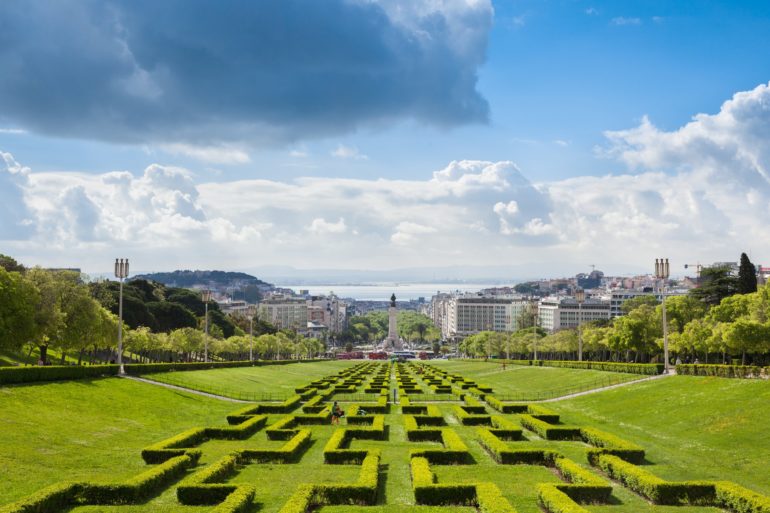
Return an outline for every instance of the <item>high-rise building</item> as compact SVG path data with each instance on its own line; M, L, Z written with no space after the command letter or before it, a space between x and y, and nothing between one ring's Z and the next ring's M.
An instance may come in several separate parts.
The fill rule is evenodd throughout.
M304 298L300 298L282 295L274 295L262 300L258 306L258 313L260 318L266 320L272 324L277 328L282 329L286 328L304 332L307 330L308 317L308 309L307 302Z
M609 301L599 299L587 298L581 306L576 299L571 297L548 297L542 299L538 306L539 325L547 331L553 332L569 328L576 328L579 324L583 324L597 320L606 320L610 318L610 305Z

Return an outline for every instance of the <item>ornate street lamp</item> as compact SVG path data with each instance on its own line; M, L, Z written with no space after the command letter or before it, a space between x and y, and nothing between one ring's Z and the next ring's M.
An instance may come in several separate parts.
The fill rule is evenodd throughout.
M123 350L122 338L123 338L122 328L123 312L123 283L129 274L129 259L116 259L114 271L115 276L119 281L119 314L118 337L118 351L117 362L119 366L119 372L121 375L125 373L122 360Z
M662 287L658 287L662 298L662 317L664 344L664 372L669 374L669 363L668 340L666 310L666 282L670 275L670 271L668 258L655 260L655 274L656 280L662 280Z
M582 305L585 300L585 291L582 289L580 289L575 292L575 297L578 303L578 333L579 337L578 358L579 361L582 361L583 348L582 331Z
M205 288L202 292L202 300L205 305L205 315L204 320L205 324L204 353L204 361L208 363L208 345L209 331L208 308L208 304L211 299L211 291Z

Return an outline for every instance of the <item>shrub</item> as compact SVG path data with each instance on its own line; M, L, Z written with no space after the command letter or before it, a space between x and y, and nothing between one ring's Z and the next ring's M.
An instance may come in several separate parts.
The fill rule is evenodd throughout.
M644 461L645 451L640 446L624 440L616 436L591 427L580 428L580 435L583 440L591 445L598 447L595 449L591 449L587 452L588 460L593 464L597 457L602 454L609 454L617 456L632 463L639 464Z
M667 482L642 468L627 462L614 455L599 455L598 462L599 467L611 477L620 481L630 488L658 504L676 505L684 503L695 504L701 504L713 502L715 495L715 487L713 483L691 481L685 482Z
M60 511L64 511L68 509L70 505L74 503L76 495L80 492L82 485L74 483L59 483L44 488L29 496L14 503L0 507L0 513L38 513Z
M736 513L770 513L770 498L764 496L731 482L715 482L715 502L717 506L728 509Z
M193 467L196 463L201 453L197 452L175 457L121 483L111 484L104 484L82 483L76 500L81 503L94 505L113 504L125 504L137 502L147 498L155 491L184 474L187 469Z
M517 513L513 507L503 496L498 486L492 483L479 483L475 485L476 491L476 501L480 512L485 513Z
M296 461L305 448L308 446L311 440L311 431L308 429L301 429L296 432L295 436L290 439L280 449L245 449L238 452L241 459L257 462L271 462L286 463Z
M490 432L502 440L521 440L523 431L519 426L513 422L501 416L491 416L490 420L493 427L489 429Z
M212 513L245 513L250 510L252 502L256 492L255 487L251 485L239 485L234 492L229 495L221 504L212 510Z
M462 425L487 425L491 424L490 415L482 415L472 414L467 411L469 407L456 405L452 407L455 415Z
M590 369L611 372L616 372L647 375L654 375L661 374L664 369L664 364L646 364L615 362L583 361L575 361L569 360L565 361L551 360L544 361L542 360L503 360L504 362L519 365L559 367L582 369ZM500 362L500 360L495 361Z
M550 513L589 513L587 510L579 505L555 485L551 484L540 484L538 487L538 500L541 506Z
M178 457L188 452L184 447L190 448L198 445L206 440L206 430L203 428L193 428L175 436L157 443L149 446L142 450L141 456L146 463L151 464L155 464L164 462L173 457Z
M284 505L281 509L279 513L304 513L311 508L315 494L315 486L311 484L301 484Z
M553 463L556 468L564 478L573 484L567 485L556 485L560 490L565 493L572 499L578 502L606 502L611 495L612 489L609 483L573 461L563 457L555 457Z
M0 385L47 381L74 380L78 379L97 378L105 376L114 376L118 374L119 366L115 365L105 365L83 366L71 365L73 366L35 366L13 367L4 367L0 368Z
M572 426L553 425L538 419L530 415L521 415L521 422L524 427L533 431L543 438L550 440L571 440L580 437L580 428Z
M547 423L554 424L558 423L560 419L559 415L555 412L545 407L535 404L528 404L527 407L527 413L533 417L537 419Z
M241 423L234 426L220 427L213 427L205 428L205 436L209 438L222 439L245 439L251 436L264 426L267 420L267 416L263 415L257 415L248 418Z
M767 378L770 374L770 367L731 365L683 364L676 365L676 374L699 376L712 376L728 378Z
M410 458L417 457L425 457L430 463L439 464L469 463L472 459L467 447L460 437L451 429L445 428L440 430L441 438L444 448L442 449L413 449L410 453Z

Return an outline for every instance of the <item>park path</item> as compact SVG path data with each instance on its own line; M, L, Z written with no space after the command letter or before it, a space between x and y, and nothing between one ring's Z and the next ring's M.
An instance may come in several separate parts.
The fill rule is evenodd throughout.
M676 371L672 368L668 374L660 374L636 380L621 383L575 393L569 394L562 396L543 400L529 401L526 402L553 402L563 400L595 393L640 383L648 381L656 380L676 375Z
M246 401L209 393L174 385L169 384L135 376L130 376L124 375L123 378L158 386L180 391L226 401L238 403L251 403L251 401Z

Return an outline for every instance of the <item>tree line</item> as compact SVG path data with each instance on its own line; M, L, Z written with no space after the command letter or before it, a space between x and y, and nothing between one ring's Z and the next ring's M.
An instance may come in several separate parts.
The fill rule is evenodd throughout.
M117 359L119 283L111 281L86 282L78 272L25 267L10 257L0 254L0 351L8 355L26 355L27 359L36 352L41 364L53 363L49 355L52 350L58 353L59 363L66 363L68 356L79 364L112 362ZM254 358L271 359L312 357L326 350L323 343L315 339L307 339L289 330L280 331L265 321L244 316L226 316L215 301L208 302L209 337L204 332L206 305L195 291L165 285L147 280L132 280L123 285L123 303L124 361L157 362L202 360L205 346L215 359L247 359L251 353ZM247 335L253 327L254 337Z
M691 290L687 295L667 297L665 307L671 358L684 362L712 363L765 364L770 360L770 283L757 288L756 270L744 253L736 276L729 267L719 266L703 269L698 287ZM539 359L577 359L579 339L582 335L583 360L609 360L635 362L662 362L663 344L663 308L654 294L636 297L625 302L622 307L625 314L610 321L585 323L579 329L566 329L550 334L537 327L528 327L512 333L482 332L466 338L459 345L459 350L468 356L532 359L536 350Z

